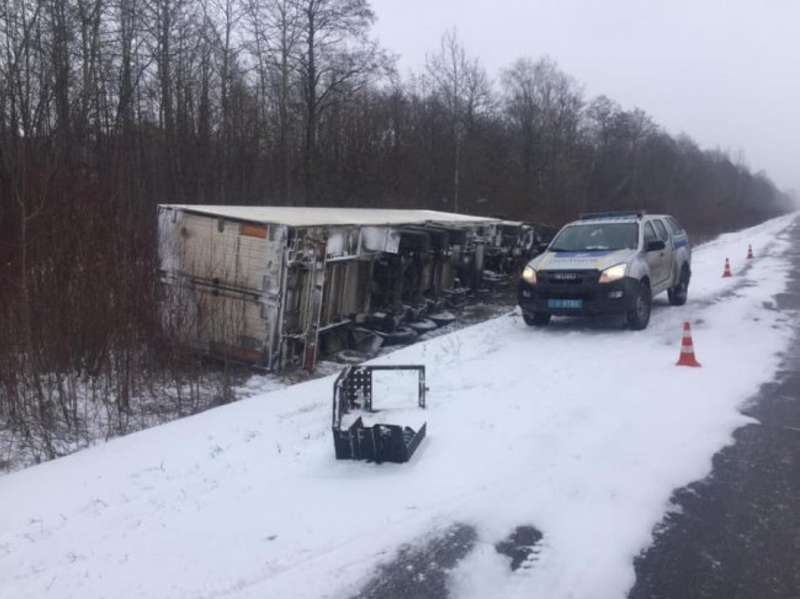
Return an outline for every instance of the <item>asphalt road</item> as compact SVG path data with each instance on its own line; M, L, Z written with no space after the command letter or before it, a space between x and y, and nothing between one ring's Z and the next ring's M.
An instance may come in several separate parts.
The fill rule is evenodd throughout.
M681 508L666 517L659 528L654 544L636 560L636 583L629 595L629 599L800 599L800 318L794 315L795 338L774 381L764 385L744 412L761 422L740 428L735 434L735 443L714 456L712 475L675 492L673 500ZM800 225L795 224L788 233L793 243L791 254L794 266L788 291L776 298L776 309L800 313Z

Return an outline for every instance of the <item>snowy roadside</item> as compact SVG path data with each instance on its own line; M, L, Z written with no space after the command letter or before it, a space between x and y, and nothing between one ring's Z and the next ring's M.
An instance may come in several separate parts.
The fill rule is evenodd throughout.
M557 320L546 330L527 329L516 315L508 315L409 347L379 359L383 363L425 363L428 368L428 437L409 465L377 465L334 461L329 429L331 377L310 381L148 430L0 479L0 596L19 597L337 597L357 594L379 563L390 561L399 546L464 521L477 530L476 546L453 572L451 590L454 597L594 597L622 597L633 582L633 556L650 543L652 527L664 516L672 490L708 473L713 453L730 441L732 430L747 421L737 407L771 376L790 334L785 315L772 307L770 298L784 289L787 267L781 233L796 214L709 242L695 252L690 303L677 309L659 300L648 331L635 333L594 321ZM511 574L508 559L494 551L494 544L525 523L544 533L535 567ZM684 319L692 320L701 369L674 368ZM736 278L720 279L724 257L732 257ZM746 244L752 243L757 258L745 267Z
M456 315L456 320L448 324L419 335L412 343L420 343L443 335L447 335L459 330L509 313L513 310L516 299L515 290L508 288L491 291L481 298L472 297L463 307L447 309ZM313 374L303 370L280 374L269 373L252 375L233 389L236 399L240 400L270 392L313 379L322 378L339 373L345 364L323 358L317 365ZM384 345L374 358L381 358L399 350L403 346L395 345Z

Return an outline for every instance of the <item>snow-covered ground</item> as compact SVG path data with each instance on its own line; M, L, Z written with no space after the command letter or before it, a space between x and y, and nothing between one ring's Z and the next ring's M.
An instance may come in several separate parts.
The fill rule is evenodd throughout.
M0 479L0 597L115 598L295 598L348 597L355 593L379 564L391 559L397 548L460 521L476 527L479 543L450 576L453 597L623 597L633 582L633 557L650 543L652 530L669 508L671 490L708 474L713 454L731 440L732 430L748 421L737 409L773 373L789 338L788 315L776 310L770 298L784 289L787 269L781 232L797 217L793 215L717 239L696 250L689 304L676 309L659 297L649 328L643 332L623 331L616 321L556 320L545 330L527 328L515 313L407 347L379 360L383 363L425 363L428 377L428 436L408 465L335 462L330 431L331 376L299 384L125 437ZM520 524L532 524L545 535L535 567L514 573L492 546ZM676 368L683 320L691 320L700 369ZM721 279L724 257L731 257L735 278ZM757 259L745 262L748 242L752 244Z

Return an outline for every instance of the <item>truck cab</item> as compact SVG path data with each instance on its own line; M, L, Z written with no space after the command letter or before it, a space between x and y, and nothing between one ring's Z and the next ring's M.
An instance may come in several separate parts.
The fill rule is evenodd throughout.
M640 330L647 327L650 317L652 298L666 291L672 306L686 303L691 273L691 250L687 234L675 218L668 215L649 215L642 212L606 212L581 215L579 219L564 226L553 239L545 251L526 265L519 283L518 300L526 325L543 326L548 324L552 315L567 316L614 314L624 315L631 329Z

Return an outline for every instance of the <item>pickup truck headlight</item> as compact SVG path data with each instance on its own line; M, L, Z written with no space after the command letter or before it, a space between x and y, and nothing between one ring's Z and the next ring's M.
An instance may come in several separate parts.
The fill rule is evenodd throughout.
M527 283L533 285L537 283L537 274L535 269L528 264L523 270L522 275L522 279Z
M626 271L626 264L619 264L608 268L601 272L599 280L599 283L610 283L624 278Z

